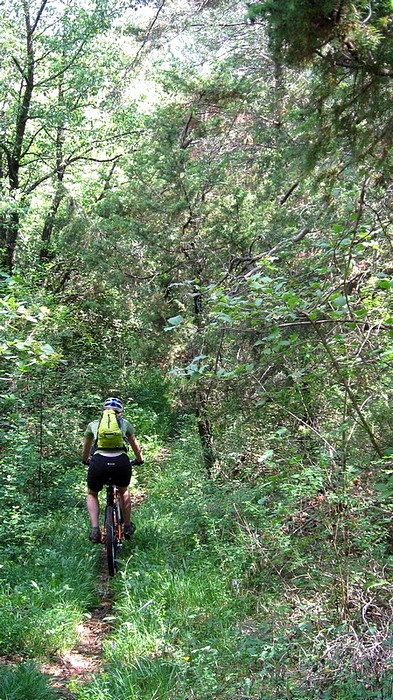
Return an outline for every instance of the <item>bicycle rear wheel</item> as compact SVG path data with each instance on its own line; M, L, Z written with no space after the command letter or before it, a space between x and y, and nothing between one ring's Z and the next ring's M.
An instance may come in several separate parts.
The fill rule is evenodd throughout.
M105 525L106 537L105 541L107 558L108 570L110 576L114 576L117 569L116 559L118 538L116 529L114 525L114 510L112 506L107 506L105 512Z

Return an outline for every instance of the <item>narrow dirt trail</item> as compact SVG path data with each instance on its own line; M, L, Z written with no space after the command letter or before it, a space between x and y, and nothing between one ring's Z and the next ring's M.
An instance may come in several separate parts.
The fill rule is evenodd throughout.
M49 662L42 665L40 670L50 678L50 683L58 698L64 700L76 700L75 694L70 690L69 685L72 680L79 685L87 684L102 667L102 653L104 641L111 628L106 619L111 613L113 602L113 589L110 585L110 578L107 571L105 551L103 548L100 558L100 564L99 575L97 579L96 594L99 601L90 613L86 614L84 621L79 624L77 630L79 637L79 641L71 650ZM12 656L0 656L0 663L7 666L16 666L26 662L26 658L18 655Z
M106 568L105 553L103 549L101 556L100 571L96 591L99 603L78 626L79 642L75 647L51 663L46 663L41 670L50 677L52 686L55 690L58 697L67 700L75 700L75 695L69 690L69 684L72 680L81 685L88 683L99 670L102 664L102 651L104 640L110 629L106 618L110 615L113 603L113 591L109 584L110 580Z
M75 681L79 686L89 683L95 674L99 673L102 667L102 653L104 641L110 631L111 627L107 620L111 613L114 600L113 588L110 584L111 579L108 574L105 549L101 550L99 574L96 587L96 592L99 602L78 627L79 643L73 648L62 656L57 658L51 663L46 663L41 670L50 677L52 686L55 690L59 699L68 700L76 700L76 697L69 688L70 681ZM133 512L146 500L147 495L143 493L135 493L133 497Z

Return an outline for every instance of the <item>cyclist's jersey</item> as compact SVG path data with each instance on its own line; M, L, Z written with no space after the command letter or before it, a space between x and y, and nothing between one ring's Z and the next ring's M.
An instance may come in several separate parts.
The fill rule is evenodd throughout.
M93 447L97 440L97 436L99 424L101 419L90 422L86 429L85 434L85 438L93 439ZM133 425L128 421L124 419L121 419L120 422L121 431L124 438L129 438L135 435L135 429ZM95 449L94 452L105 456L114 456L119 455L127 451L125 445L122 449L117 447L113 449L106 448L105 450L101 449Z

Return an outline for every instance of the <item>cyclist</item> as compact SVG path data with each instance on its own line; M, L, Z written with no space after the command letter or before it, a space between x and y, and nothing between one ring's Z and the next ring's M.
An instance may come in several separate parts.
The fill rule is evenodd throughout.
M87 509L90 517L91 531L89 538L92 542L97 543L101 542L101 535L99 527L99 502L98 495L107 481L109 474L113 477L119 492L121 510L124 522L124 539L130 539L135 529L135 524L131 522L131 501L128 486L130 482L132 470L126 447L102 450L96 447L98 430L100 419L89 422L85 432L82 456L83 464L88 465L87 484L88 488L87 499ZM104 410L110 408L114 409L118 417L124 441L129 443L135 455L137 465L144 464L140 446L135 435L135 429L131 423L122 418L123 408L122 402L117 397L108 397L104 403Z

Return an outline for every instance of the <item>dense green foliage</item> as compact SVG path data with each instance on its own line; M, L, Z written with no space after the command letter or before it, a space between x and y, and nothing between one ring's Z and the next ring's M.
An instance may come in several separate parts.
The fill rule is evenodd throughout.
M5 667L0 667L0 676L1 696L2 700L20 700L21 697L25 700L54 700L56 696L50 688L49 683L32 664L24 664L14 668L8 669Z
M268 0L263 3L254 3L249 6L248 15L251 20L267 17L269 37L274 51L279 53L283 52L286 61L296 64L312 59L316 55L322 55L333 63L333 59L340 66L354 70L360 69L375 74L392 77L392 29L391 25L392 5L390 0L385 0L369 3L362 0L351 2L347 0L324 0L318 3L313 0L296 0L285 6L275 0Z
M387 632L378 626L378 606L387 605L391 595L391 563L382 571L378 562L381 554L372 535L367 542L357 539L356 520L375 532L378 520L370 515L361 498L347 505L345 521L336 501L319 500L315 494L324 475L313 472L297 474L277 493L277 474L272 467L258 487L237 480L224 484L207 479L200 463L198 446L187 422L165 461L156 461L146 479L150 488L150 498L137 514L138 531L129 557L124 552L122 572L116 581L115 627L106 643L106 669L89 687L77 689L77 700L104 699L115 692L119 700L146 698L231 698L241 696L252 698L308 698L311 687L330 697L351 698L378 697L380 692L392 692ZM358 604L364 599L362 642L356 635ZM305 504L307 495L314 507L298 512L300 500Z
M1 3L0 132L0 407L1 602L0 638L2 654L28 663L0 670L9 697L20 696L40 671L29 664L61 653L75 642L77 624L94 602L95 555L86 539L88 525L84 507L84 470L79 465L83 431L109 393L120 394L143 447L147 466L136 476L150 497L140 512L135 548L116 583L116 622L106 655L107 669L92 685L74 690L80 699L106 697L114 687L126 697L271 698L371 698L391 695L392 555L392 263L392 5L381 1L227 3L218 0L116 3L112 2L7 2Z

